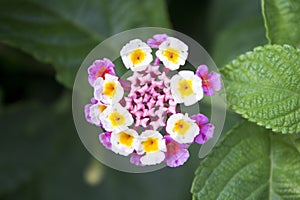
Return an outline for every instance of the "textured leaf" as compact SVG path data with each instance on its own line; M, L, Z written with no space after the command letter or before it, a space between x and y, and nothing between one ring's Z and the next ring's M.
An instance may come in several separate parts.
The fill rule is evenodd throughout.
M219 67L222 67L237 56L256 47L267 43L265 36L265 29L261 15L260 4L260 0L226 0L228 1L220 0L214 0L212 4L209 14L210 23L208 24L208 28L211 35L214 35L213 43L212 48L212 55L214 60Z
M130 0L126 1L116 0L111 1L107 0L101 1L95 0L79 1L73 0L67 1L53 0L55 1L37 0L0 0L0 41L21 49L26 52L32 55L37 59L54 65L57 71L57 79L69 87L72 87L75 74L83 59L95 46L107 37L124 30L141 26L168 26L168 22L165 10L164 1L159 0L149 1Z
M262 5L265 24L267 31L267 37L271 43L284 44L288 44L300 47L300 1L298 0L263 0Z
M229 105L238 113L252 121L278 132L287 133L295 133L300 131L300 51L288 45L283 46L277 45L265 45L267 46L255 48L253 52L249 52L240 56L227 65L222 71L223 77L225 81L227 98Z
M252 123L244 121L227 134L210 155L201 162L199 167L196 172L196 176L192 187L193 199L209 200L218 199L229 199L233 200L248 199L300 199L300 143L295 143L296 139L293 135L281 135L275 134L271 131L258 126Z

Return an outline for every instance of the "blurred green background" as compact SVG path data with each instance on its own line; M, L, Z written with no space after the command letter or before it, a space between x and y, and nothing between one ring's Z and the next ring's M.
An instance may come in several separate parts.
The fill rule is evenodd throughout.
M83 59L93 47L109 36L131 28L153 26L171 28L186 34L198 41L210 54L220 68L236 56L251 49L256 46L267 43L261 13L260 0L202 0L198 1L186 0L146 0L142 1L136 0L85 0L81 1L71 0L54 1L38 0L0 0L0 130L1 134L0 147L0 199L40 199L44 200L61 199L79 200L83 199L120 200L134 199L149 200L184 200L191 199L190 189L195 171L200 161L198 156L199 146L191 146L191 158L184 166L174 169L168 168L145 174L126 174L106 167L92 158L81 142L74 127L71 109L71 89L75 74ZM240 118L229 111L224 130L230 129Z

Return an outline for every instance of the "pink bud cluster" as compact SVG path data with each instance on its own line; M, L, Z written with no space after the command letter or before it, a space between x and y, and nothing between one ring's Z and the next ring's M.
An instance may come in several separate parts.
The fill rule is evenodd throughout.
M170 88L170 79L165 73L160 71L158 66L153 66L149 65L145 71L138 72L134 72L132 76L127 79L131 82L131 89L127 97L125 97L126 107L132 115L135 120L135 127L143 126L146 129L156 130L160 127L165 126L166 120L166 116L176 113L176 104L172 96Z

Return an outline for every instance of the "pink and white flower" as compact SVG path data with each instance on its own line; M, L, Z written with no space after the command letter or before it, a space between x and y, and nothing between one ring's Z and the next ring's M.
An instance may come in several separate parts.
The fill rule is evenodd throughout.
M192 71L185 70L179 72L178 75L174 75L171 80L171 86L170 84L172 95L176 103L184 103L184 105L189 106L194 104L203 98L202 81L199 77L195 75Z
M168 37L166 40L159 45L159 49L160 50L156 51L156 55L163 63L165 67L171 70L176 70L182 65L184 65L188 55L188 46L184 43L178 39L173 37Z
M118 77L109 74L105 74L105 81L103 78L99 77L94 83L94 97L99 101L105 104L109 104L110 105L116 103L117 103L122 99L124 94L124 90L121 85L119 81L118 82Z
M197 70L196 73L196 75L202 79L202 86L204 93L208 96L212 96L214 95L214 91L220 91L220 90L222 86L221 81L221 75L215 72L208 73L208 67L205 65L200 65Z
M95 82L97 78L101 77L101 78L105 79L105 74L115 75L115 70L114 72L115 65L109 59L105 58L102 60L95 60L92 65L88 68L88 80L91 86L94 86L94 82Z
M141 163L144 165L153 165L158 164L164 161L165 157L165 152L167 151L165 141L162 136L158 131L148 130L141 133L139 141L140 139L139 147L137 151L138 155L142 155L140 159Z
M213 137L214 132L214 128L215 128L213 124L208 123L209 121L209 120L205 115L201 114L197 114L190 117L192 119L196 122L200 130L198 134L195 138L195 142L200 143L198 144L203 144Z
M94 96L89 104L84 107L85 120L94 125L102 127L106 132L99 134L99 140L104 147L118 154L130 157L130 163L139 166L155 165L164 162L170 167L177 167L182 165L188 160L189 156L188 146L194 142L203 144L213 137L214 127L206 116L201 114L194 115L190 117L186 114L181 113L177 104L182 103L186 106L193 105L202 99L204 94L211 96L221 89L220 75L214 72L208 73L207 65L200 65L196 72L185 70L169 73L169 70L176 70L186 62L188 55L188 46L178 39L164 34L158 34L147 40L147 44L139 39L130 40L121 50L120 54L125 67L133 72L127 79L118 78L114 71L115 66L109 59L97 60L88 68L88 81L94 89ZM151 48L157 49L155 61L151 64L153 60ZM164 129L163 134L158 131ZM159 66L162 62L163 66Z
M193 142L196 135L199 134L199 128L195 122L195 121L189 118L187 114L183 115L182 113L178 113L170 116L167 122L166 129L167 133L170 134L170 137L177 142L182 144L185 143L191 143Z
M139 136L137 132L135 130L131 129L125 129L127 130L119 131L113 131L111 135L111 140L112 148L110 149L116 153L122 155L127 156L132 153L133 153L133 151L137 149L139 144L138 142Z
M143 42L139 39L135 39L133 40L132 40L124 46L120 52L121 57L124 64L127 69L131 69L133 71L141 71L143 70L152 62L153 58L152 53L151 55L152 50L147 44Z
M188 159L189 157L189 152L187 149L189 145L187 144L181 144L172 139L169 135L165 135L164 138L166 142L167 152L164 154L166 154L165 159L166 164L170 167L177 167L184 164Z

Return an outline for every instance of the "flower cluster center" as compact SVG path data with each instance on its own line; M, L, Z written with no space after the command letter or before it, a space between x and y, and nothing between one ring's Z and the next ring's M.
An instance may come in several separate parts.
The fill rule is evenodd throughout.
M159 67L149 66L148 72L136 72L127 80L131 80L131 90L127 98L125 98L126 103L126 107L132 115L136 120L135 125L137 127L141 126L146 129L155 130L160 127L165 125L167 115L175 113L176 104L171 94L169 86L170 79L164 73L160 72Z

